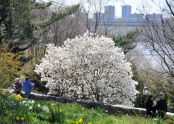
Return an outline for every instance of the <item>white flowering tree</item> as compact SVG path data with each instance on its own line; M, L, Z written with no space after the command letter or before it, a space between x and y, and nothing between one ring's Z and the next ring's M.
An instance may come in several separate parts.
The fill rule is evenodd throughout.
M87 32L82 36L78 36L73 39L67 39L62 47L55 46L52 44L48 44L45 57L41 60L41 64L36 66L35 72L41 75L41 81L47 81L46 87L49 88L49 93L60 96L66 96L76 98L84 99L88 99L96 101L118 104L132 105L132 101L134 101L137 91L135 87L137 83L136 81L132 80L132 75L131 64L125 60L125 57L123 52L120 48L116 47L113 40L109 38L102 36L95 36Z

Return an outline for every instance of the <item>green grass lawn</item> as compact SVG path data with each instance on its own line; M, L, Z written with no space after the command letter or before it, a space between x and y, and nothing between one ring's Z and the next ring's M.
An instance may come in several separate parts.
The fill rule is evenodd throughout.
M174 117L171 117L164 121L148 119L146 119L143 117L124 115L121 116L117 115L118 116L110 115L106 114L104 109L98 108L90 110L85 108L80 105L76 104L66 104L42 101L35 101L23 99L19 96L13 94L13 95L8 94L4 92L2 93L1 91L0 96L0 123L7 124L12 123L37 124L47 124L51 123L58 124L174 124Z

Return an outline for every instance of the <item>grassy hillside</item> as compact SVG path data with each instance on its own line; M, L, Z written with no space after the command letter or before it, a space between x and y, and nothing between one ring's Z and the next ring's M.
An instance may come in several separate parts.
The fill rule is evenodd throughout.
M44 124L48 124L50 123L59 124L173 124L174 120L173 116L164 121L158 120L146 119L143 117L125 115L119 116L110 115L106 114L107 112L103 109L99 108L93 109L92 110L84 108L81 106L77 104L66 104L42 101L37 101L24 99L20 96L15 94L9 94L6 92L2 92L1 90L0 97L0 123L15 123L36 124L40 123Z

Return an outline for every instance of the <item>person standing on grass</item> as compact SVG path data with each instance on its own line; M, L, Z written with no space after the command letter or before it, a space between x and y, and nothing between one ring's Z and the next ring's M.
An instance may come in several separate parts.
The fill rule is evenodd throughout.
M13 92L17 94L21 94L22 84L19 79L20 78L16 78L14 84L13 82L12 88L14 91Z
M146 111L146 115L147 117L151 117L154 118L156 113L156 104L154 104L153 99L154 99L153 95L149 95L145 103Z
M157 102L157 106L158 116L163 119L164 119L165 116L167 111L167 101L165 97L165 95L162 91L160 94L160 98Z
M34 86L34 83L30 83L32 82L28 81L28 78L27 76L23 84L24 88L25 96L25 98L29 98L30 96L31 90Z

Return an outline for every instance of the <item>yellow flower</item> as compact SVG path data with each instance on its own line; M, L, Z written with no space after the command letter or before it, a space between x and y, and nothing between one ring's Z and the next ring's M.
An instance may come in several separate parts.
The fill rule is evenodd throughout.
M24 114L24 118L28 115Z
M11 94L16 96L18 94L15 93Z
M23 122L24 118L24 117L22 117L21 119Z
M82 123L83 121L82 117L79 121L79 123Z
M16 96L16 100L22 100L24 98L20 96L20 94Z
M51 106L55 106L54 102L53 104L52 102Z
M67 123L71 123L71 120L66 120Z
M91 122L88 122L88 124L91 124Z
M59 111L62 112L61 108Z
M79 124L79 122L77 120L75 124Z
M18 117L16 117L16 120L20 120L20 118Z
M1 94L7 95L7 91L6 90L2 92L4 93Z

